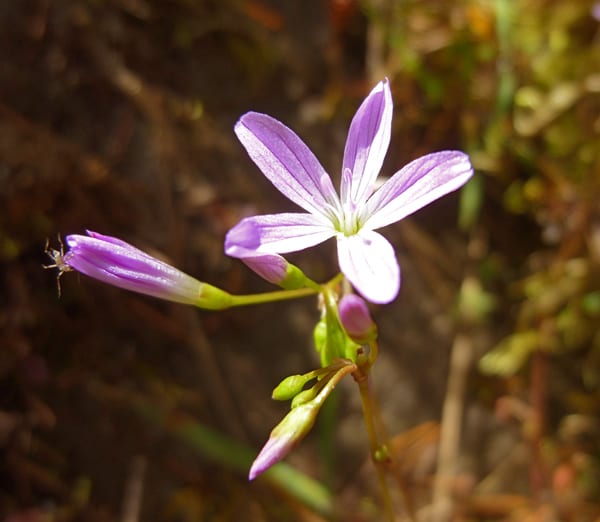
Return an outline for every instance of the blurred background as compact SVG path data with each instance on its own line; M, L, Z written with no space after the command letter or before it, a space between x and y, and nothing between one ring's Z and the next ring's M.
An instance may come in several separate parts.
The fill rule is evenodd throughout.
M404 277L400 296L392 305L372 308L380 331L380 357L374 369L374 388L391 436L390 483L399 520L467 520L600 520L600 4L587 0L17 0L0 2L0 515L6 522L89 521L381 521L379 496L362 423L359 397L352 382L343 383L313 432L288 459L281 472L247 483L248 466L288 406L270 400L271 389L286 375L307 372L318 365L311 334L319 313L314 298L218 313L198 311L121 291L72 273L58 281L43 248L47 239L59 250L58 236L92 230L122 238L195 276L239 294L272 289L239 262L223 255L223 234L245 215L293 210L251 162L233 134L233 123L247 110L263 111L285 122L302 137L337 181L349 122L366 93L385 76L390 78L395 106L392 141L382 175L388 176L419 155L451 147L469 152L477 174L465 188L384 231L396 246ZM314 279L324 281L336 273L334 244L289 256Z

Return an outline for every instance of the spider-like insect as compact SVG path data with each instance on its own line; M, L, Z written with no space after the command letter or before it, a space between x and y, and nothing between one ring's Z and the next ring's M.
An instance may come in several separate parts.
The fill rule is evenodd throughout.
M59 298L61 295L60 277L66 272L72 271L74 269L65 262L64 244L59 234L58 236L58 242L60 246L59 250L50 247L50 239L46 240L44 253L54 262L51 264L41 266L46 269L56 268L58 271L56 278L58 294Z

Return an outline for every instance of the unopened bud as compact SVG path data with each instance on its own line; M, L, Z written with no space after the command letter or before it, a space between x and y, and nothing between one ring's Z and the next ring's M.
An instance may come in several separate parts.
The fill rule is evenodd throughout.
M320 404L310 402L292 409L276 427L271 432L269 439L262 449L252 465L249 474L249 479L252 480L269 468L281 460L303 439L313 426L319 410Z
M340 320L349 337L358 344L365 344L375 339L377 334L376 324L372 321L367 304L363 299L355 294L347 294L342 297L338 306Z
M230 307L232 299L230 294L216 287L199 281L183 272L119 239L88 231L88 236L78 235L67 236L66 241L70 248L61 260L69 267L95 279L128 290L163 299L196 306L207 309L218 310Z
M229 256L239 259L260 276L266 280L283 288L289 290L313 286L317 286L300 269L278 254L272 253L259 252L256 247L257 237L258 232L255 225L251 221L244 220L228 232L225 239L225 253Z
M262 254L250 253L245 257L240 258L247 266L264 279L287 290L291 290L306 287L309 280L298 267L290 263L284 258L277 254Z
M307 382L315 378L315 372L311 372L303 375L291 375L282 380L272 392L272 398L275 400L287 400L291 399L299 393L300 393Z

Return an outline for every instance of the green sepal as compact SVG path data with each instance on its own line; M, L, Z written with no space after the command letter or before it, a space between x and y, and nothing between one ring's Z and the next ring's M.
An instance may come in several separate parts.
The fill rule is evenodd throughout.
M312 388L299 392L292 400L291 405L291 409L295 408L312 400L316 397L318 391L317 386L313 386Z
M197 307L210 310L223 310L229 308L233 305L233 296L227 292L207 283L201 283L200 286L198 296L195 303L194 303Z
M279 282L279 286L287 290L293 290L301 288L310 287L316 285L303 273L301 269L294 265L290 263L288 263L285 276L283 280Z
M358 351L361 346L348 337L344 331L345 337L345 343L343 347L343 351L344 355L343 358L348 359L355 363L357 362L357 357Z

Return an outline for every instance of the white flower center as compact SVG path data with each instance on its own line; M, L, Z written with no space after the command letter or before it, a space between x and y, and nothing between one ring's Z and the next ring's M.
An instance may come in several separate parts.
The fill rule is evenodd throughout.
M361 223L357 212L353 205L351 205L351 209L344 205L341 216L340 223L340 232L346 236L350 236L354 235L358 233L361 227Z
M360 230L365 220L364 212L360 209L352 199L351 192L352 173L347 167L343 173L344 180L342 183L341 200L337 196L330 186L321 179L321 191L325 196L328 201L324 210L327 216L330 220L335 230L346 237L356 235Z

